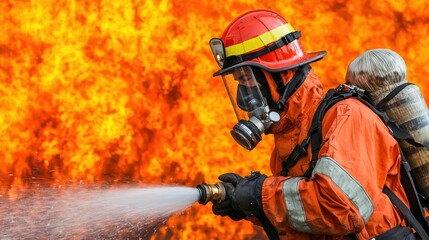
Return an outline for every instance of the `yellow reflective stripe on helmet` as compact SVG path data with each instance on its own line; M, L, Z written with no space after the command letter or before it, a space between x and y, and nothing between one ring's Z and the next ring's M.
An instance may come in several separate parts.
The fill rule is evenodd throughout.
M260 35L251 39L246 40L241 43L230 46L225 48L225 53L226 57L237 55L239 55L256 50L278 40L285 35L291 32L295 31L293 27L288 23L287 23Z

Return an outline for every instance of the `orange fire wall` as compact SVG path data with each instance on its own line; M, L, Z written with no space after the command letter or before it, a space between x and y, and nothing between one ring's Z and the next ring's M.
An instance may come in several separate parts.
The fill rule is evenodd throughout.
M329 53L323 60L312 65L327 89L343 82L348 63L365 50L379 47L392 49L402 55L408 66L408 80L419 85L427 103L429 99L428 75L429 49L429 1L352 1L338 0L304 1L234 0L218 1L208 0L172 1L134 0L8 1L2 0L0 5L0 194L13 198L16 192L39 181L54 187L63 184L78 182L118 184L130 181L142 184L173 184L193 187L202 182L213 183L217 181L217 176L225 172L235 172L244 175L254 168L269 175L269 162L272 140L269 135L251 152L243 150L228 134L236 119L220 78L213 78L211 74L218 69L208 45L210 38L219 37L230 21L243 12L257 8L267 8L278 12L303 34L301 40L307 52L325 50ZM152 239L201 239L208 236L212 239L256 239L262 231L247 222L236 222L213 215L209 204L192 206L183 214L173 215Z

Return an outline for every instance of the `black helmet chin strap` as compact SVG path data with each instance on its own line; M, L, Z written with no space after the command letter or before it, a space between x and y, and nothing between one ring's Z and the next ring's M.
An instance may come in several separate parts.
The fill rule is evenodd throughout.
M311 70L311 66L308 64L306 64L299 67L289 83L285 85L284 86L283 81L281 78L280 73L272 73L274 79L277 86L277 92L282 95L282 97L278 103L278 110L283 111L288 100L296 90L300 87L307 77L310 70Z

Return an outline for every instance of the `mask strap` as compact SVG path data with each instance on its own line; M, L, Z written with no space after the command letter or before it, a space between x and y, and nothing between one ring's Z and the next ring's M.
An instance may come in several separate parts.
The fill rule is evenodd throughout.
M253 73L257 82L261 85L259 88L263 97L264 97L267 103L270 108L275 108L277 107L277 103L273 100L273 95L272 97L271 91L269 86L268 81L262 69L257 67L251 67Z
M281 94L280 95L284 92L285 86L282 78L280 72L272 72L271 75L277 87L276 89L277 93Z
M283 111L285 107L285 104L287 101L291 96L301 85L307 77L310 70L311 70L311 66L308 64L306 64L299 67L289 83L284 86L285 88L281 99L278 104L279 111Z

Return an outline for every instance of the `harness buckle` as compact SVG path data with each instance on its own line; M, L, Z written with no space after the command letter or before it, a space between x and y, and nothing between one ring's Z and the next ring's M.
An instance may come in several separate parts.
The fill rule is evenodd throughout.
M358 87L354 85L346 84L348 83L343 83L337 87L336 92L348 92L362 94L366 91L365 90Z

